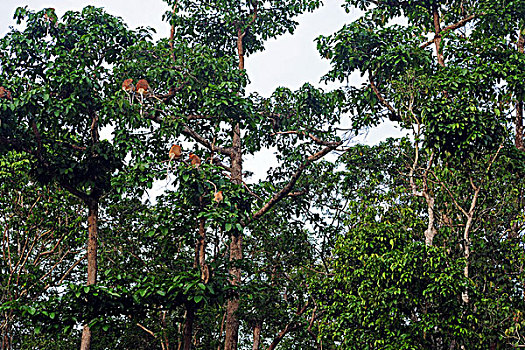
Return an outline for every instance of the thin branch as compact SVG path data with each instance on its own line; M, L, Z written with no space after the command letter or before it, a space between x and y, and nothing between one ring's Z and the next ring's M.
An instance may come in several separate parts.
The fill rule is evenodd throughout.
M310 133L308 133L304 131L284 131L282 132L276 132L270 135L278 135L276 134L282 135L291 134L302 135L300 134L307 136L313 140L316 144L324 146L338 146L342 143L326 141L320 139L314 135Z
M268 350L274 350L287 333L288 333L297 329L300 325L300 323L296 322L290 322L281 330L273 340L269 347L268 346ZM307 301L303 307L295 313L296 316L300 316L304 314L307 309L309 305L309 301Z
M153 337L156 338L156 335L150 330L145 327L139 323L135 324L142 329Z
M61 145L74 150L84 151L88 148L85 147L76 145L61 141L58 140L54 142L56 142Z
M231 156L232 152L231 148L225 148L216 146L210 142L187 125L183 124L182 134L191 138L213 152L217 152L227 156ZM163 123L164 119L157 115L152 114L148 113L144 113L144 117L155 122L159 124Z
M213 152L217 152L227 156L231 156L232 152L232 149L230 148L217 147L186 125L184 125L182 132L183 134L192 138L197 142L209 149L209 150Z
M77 265L85 259L86 259L87 255L86 253L85 255L78 259L64 274L61 278L58 283L59 286L63 281L71 272Z

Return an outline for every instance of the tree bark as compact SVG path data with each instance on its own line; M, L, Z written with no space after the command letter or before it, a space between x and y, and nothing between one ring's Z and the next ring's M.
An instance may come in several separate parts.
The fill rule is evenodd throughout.
M227 303L226 320L225 350L236 350L238 341L239 320L237 314L240 302L238 295L234 295ZM237 265L237 261L242 260L242 236L243 232L236 229L232 230L230 248L230 258L231 266L229 270L231 278L230 283L235 286L240 285L241 275L241 270ZM240 126L238 122L234 127L233 134L233 140L232 145L233 150L231 158L232 180L237 184L242 184L242 155L240 131Z
M237 350L239 323L237 312L239 308L240 300L237 294L228 299L226 313L225 341L224 350ZM233 182L238 185L242 185L242 145L240 127L240 123L236 122L233 127L231 161L231 177ZM232 230L230 248L230 259L231 265L229 272L231 278L230 283L234 286L240 285L241 275L241 270L237 265L237 261L242 260L242 236L243 232L236 229ZM244 61L243 38L245 34L240 28L238 32L237 46L239 58L239 70L244 70Z
M206 252L205 254L206 245L205 218L201 218L199 221L199 234L196 245L195 250L195 258L194 267L199 267L201 271L201 278L204 283L208 283L209 277L209 269L206 263Z
M259 350L261 333L262 329L262 320L257 320L254 325L253 330L253 346L252 350Z
M98 208L99 206L98 199L89 198L85 201L88 207L88 236L87 259L88 261L87 286L95 284L97 277L97 253L98 233L98 229L97 225L98 221ZM88 325L86 324L83 329L81 344L80 349L83 350L89 350L91 346L91 331Z
M444 59L442 51L441 42L441 31L439 14L438 9L436 4L434 3L432 6L432 13L435 32L434 43L435 43L437 59L438 60L438 64L443 67L445 66Z
M188 304L186 307L186 318L183 331L183 350L191 350L192 346L193 330L193 326L195 315L195 309L194 305Z
M238 295L234 295L231 299L228 300L226 314L226 323L225 350L237 350L239 322L237 312L239 308L240 301ZM242 232L235 232L232 236L230 246L230 261L232 265L229 270L231 278L230 283L235 286L240 285L241 273L241 269L236 266L236 262L242 258Z
M516 94L516 98L517 100L516 104L516 108L515 129L516 127L515 144L516 148L522 151L525 151L525 147L524 138L525 137L523 121L523 111L524 107L523 94L523 88L518 88ZM520 30L518 42L517 44L519 53L524 54L525 38L522 33L522 30Z

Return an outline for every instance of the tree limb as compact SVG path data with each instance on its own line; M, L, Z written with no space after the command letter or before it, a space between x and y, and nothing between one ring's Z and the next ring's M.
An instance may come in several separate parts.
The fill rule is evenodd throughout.
M194 130L185 124L183 124L183 128L182 133L186 136L191 138L198 143L204 146L208 149L213 152L217 152L227 156L231 156L232 152L231 148L225 148L216 146L199 134ZM159 124L163 123L164 119L155 114L145 113L144 117L155 122Z
M171 56L173 60L174 61L175 61L174 44L174 40L175 26L174 19L177 9L178 5L178 1L175 1L174 6L172 11L171 26L169 43L170 45Z
M372 72L369 72L369 77L370 85L374 93L382 105L386 107L391 113L391 118L389 118L393 121L402 121L401 117L399 115L395 109L389 104L381 94L376 86L373 81L373 77Z
M270 200L260 209L252 216L253 221L261 217L286 196L291 192L294 186L301 175L306 168L312 163L323 157L337 147L343 143L339 142L335 142L334 145L326 147L320 151L314 154L309 156L299 167L296 171L291 177L289 181L281 190L274 194Z
M446 32L454 30L464 26L470 21L483 15L485 15L485 13L480 13L482 14L473 14L462 19L456 23L448 26L442 29L441 29L440 33L434 36L434 38L420 45L420 48L424 48L430 45L436 41L437 35L442 36L443 33Z
M316 144L323 146L330 146L328 147L334 146L336 147L340 145L340 143L336 142L325 141L320 139L314 135L310 133L308 133L304 131L284 131L282 132L276 132L272 134L272 136L278 134L282 135L291 134L295 134L299 135L301 134L307 136L313 140Z

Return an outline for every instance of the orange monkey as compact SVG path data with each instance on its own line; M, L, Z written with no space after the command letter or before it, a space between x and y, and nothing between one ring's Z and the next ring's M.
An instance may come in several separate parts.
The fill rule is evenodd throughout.
M148 82L144 79L140 79L137 83L136 86L136 92L142 96L150 92L149 91L150 87Z
M171 161L176 160L177 160L181 157L182 153L182 151L181 146L175 144L173 145L172 145L169 151L168 171L168 173L171 167Z
M0 87L0 98L5 98L9 100L12 100L12 96L10 91L1 86Z
M190 153L189 156L189 161L190 161L192 166L194 166L199 167L201 163L201 159L196 155L192 153Z
M126 93L128 95L130 104L131 104L132 100L132 95L135 90L135 87L132 79L128 78L129 79L125 79L122 84L122 91L123 89Z
M219 191L214 194L214 201L218 203L222 201L223 200L223 196L222 191Z

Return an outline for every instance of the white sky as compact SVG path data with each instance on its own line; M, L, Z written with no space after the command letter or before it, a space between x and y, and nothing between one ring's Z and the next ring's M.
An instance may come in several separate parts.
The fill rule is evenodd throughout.
M359 17L360 13L356 10L348 14L341 8L342 0L324 0L324 6L312 13L308 13L298 17L299 25L294 35L287 34L266 43L266 51L246 57L246 67L251 83L247 91L255 91L267 98L277 86L286 86L293 90L298 88L306 82L328 89L335 87L335 84L328 86L319 83L320 78L330 69L329 61L321 58L316 49L315 38L320 35L329 35L340 29L343 25ZM79 10L88 5L103 7L111 14L122 17L129 27L133 29L140 26L150 26L157 30L157 38L169 36L169 25L161 20L162 14L170 8L161 0L10 0L0 0L0 37L9 31L9 26L15 25L13 18L14 11L19 6L27 6L33 10L39 10L50 7L55 8L58 16L62 16L67 10ZM373 144L390 136L399 136L401 132L388 123L356 139L358 141ZM261 164L260 160L247 159L248 163L258 168ZM356 73L354 83L360 78Z

